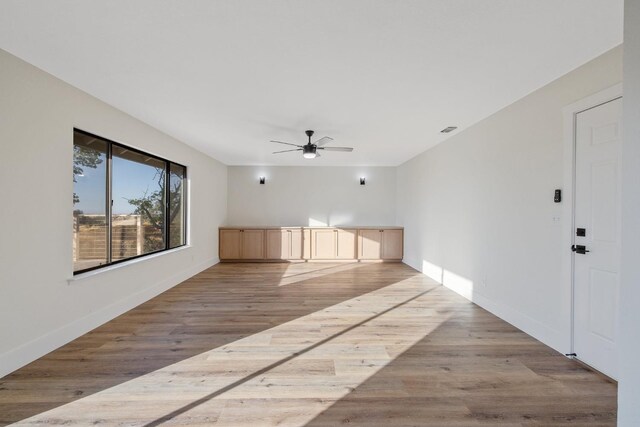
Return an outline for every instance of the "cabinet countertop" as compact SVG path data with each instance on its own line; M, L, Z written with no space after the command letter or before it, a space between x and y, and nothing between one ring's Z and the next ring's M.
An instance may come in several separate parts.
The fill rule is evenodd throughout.
M355 225L351 226L223 226L218 228L221 230L250 229L267 230L273 229L275 230L284 229L387 229L402 230L405 228L401 226L360 226Z

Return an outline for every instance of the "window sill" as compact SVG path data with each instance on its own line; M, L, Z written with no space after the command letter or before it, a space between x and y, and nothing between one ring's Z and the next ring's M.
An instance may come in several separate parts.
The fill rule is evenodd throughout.
M191 248L191 245L186 245L171 249L157 253L123 262L98 269L75 275L67 280L68 284L72 285L93 277L115 270L121 269L136 264L141 263L154 258L161 257Z

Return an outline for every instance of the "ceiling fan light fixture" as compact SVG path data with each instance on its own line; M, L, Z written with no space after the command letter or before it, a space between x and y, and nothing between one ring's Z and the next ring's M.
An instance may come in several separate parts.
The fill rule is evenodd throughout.
M308 144L304 146L303 147L303 157L307 159L311 159L315 158L317 154L316 151L316 146Z

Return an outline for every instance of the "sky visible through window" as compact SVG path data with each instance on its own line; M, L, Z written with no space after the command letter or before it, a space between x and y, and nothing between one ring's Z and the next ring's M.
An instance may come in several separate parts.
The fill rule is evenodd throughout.
M78 196L79 202L74 205L74 210L79 210L86 214L105 214L105 178L106 156L101 155L102 162L95 168L86 167L82 167L82 175L75 175L74 191Z
M147 189L149 194L159 188L157 184L156 169L149 167L140 167L140 164L113 156L112 162L113 174L113 188L114 202L112 211L114 215L132 214L136 208L126 200L142 197ZM102 162L97 168L83 168L83 176L76 176L75 191L79 196L80 201L73 207L87 214L105 214L105 197L104 193L105 183L105 172L106 162Z

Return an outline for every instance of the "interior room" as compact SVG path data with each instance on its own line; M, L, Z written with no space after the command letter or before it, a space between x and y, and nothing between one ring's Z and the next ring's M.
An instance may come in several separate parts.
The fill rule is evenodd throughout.
M4 0L0 4L0 386L0 425L433 426L640 426L640 310L640 1L631 0L414 0L296 1Z

